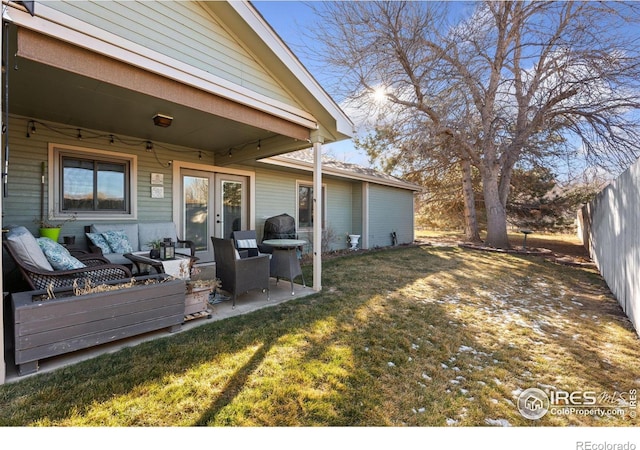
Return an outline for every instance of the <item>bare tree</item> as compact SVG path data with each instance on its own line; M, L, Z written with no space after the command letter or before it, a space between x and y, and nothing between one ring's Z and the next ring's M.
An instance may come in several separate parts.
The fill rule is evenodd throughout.
M318 5L324 18L322 29L316 38L327 44L327 63L341 69L341 86L348 91L350 101L361 109L367 105L381 111L372 94L383 90L387 103L383 110L387 126L397 119L402 123L410 118L423 126L435 147L451 152L451 159L477 168L481 176L487 219L487 244L501 248L507 248L506 205L514 166L526 154L529 141L552 129L577 145L565 147L589 162L618 167L627 165L639 155L640 135L636 118L640 105L640 56L637 29L638 5L633 3L492 1L472 3L473 13L463 21L458 2L385 2L334 2Z

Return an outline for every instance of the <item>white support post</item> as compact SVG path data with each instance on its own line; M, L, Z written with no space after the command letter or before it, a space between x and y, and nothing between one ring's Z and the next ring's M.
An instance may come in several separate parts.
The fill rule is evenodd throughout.
M4 384L6 379L6 363L4 357L5 352L4 351L4 319L3 315L4 311L4 304L5 300L4 295L3 277L0 277L0 291L2 294L2 300L0 303L0 357L0 385ZM3 45L8 45L8 43L4 43L3 40L5 32L4 29L5 26L2 19L0 19L2 26L0 32L0 53L2 53ZM8 107L8 105L3 105L3 95L0 96L0 112L3 111L3 107ZM4 210L2 204L4 194L0 191L0 211ZM2 117L0 127L8 126L9 125L4 123L4 117L1 113ZM0 253L0 271L3 271L3 265L2 256ZM9 65L9 61L5 61L6 71L10 70ZM6 166L3 161L1 161L2 171L5 171ZM4 140L8 139L8 130L3 136ZM1 184L5 182L4 178L8 174L4 174L0 183ZM1 149L4 150L5 141L2 141ZM3 10L8 6L3 4L2 6ZM4 189L3 184L0 189ZM4 85L3 87L3 94L4 94ZM4 226L4 222L0 225Z
M322 274L322 208L322 147L323 139L318 136L313 141L314 160L313 179L313 215L314 219L313 224L313 289L319 292L322 288L322 284L321 280Z

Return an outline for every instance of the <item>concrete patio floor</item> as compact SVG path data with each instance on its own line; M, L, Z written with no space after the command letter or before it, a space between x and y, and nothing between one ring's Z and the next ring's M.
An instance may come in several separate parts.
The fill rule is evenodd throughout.
M19 376L14 363L12 352L5 351L5 357L7 369L5 382L9 383L25 379L29 377L48 372L108 353L113 353L123 348L134 346L143 342L169 336L187 331L199 326L205 325L211 322L249 313L257 310L277 305L295 299L307 296L316 293L311 287L294 284L294 296L291 290L291 282L287 280L281 280L277 283L275 278L270 278L270 299L267 301L267 294L260 291L252 291L239 295L236 299L236 304L234 309L230 300L210 305L211 318L205 316L184 322L181 329L171 334L165 330L156 331L129 338L50 358L39 361L39 369L36 373ZM206 271L196 278L206 278Z

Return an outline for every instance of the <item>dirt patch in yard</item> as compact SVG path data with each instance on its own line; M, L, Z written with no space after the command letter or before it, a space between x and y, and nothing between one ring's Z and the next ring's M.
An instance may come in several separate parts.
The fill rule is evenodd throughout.
M542 234L538 235L532 234L527 237L526 249L523 249L523 235L515 233L509 233L511 249L507 251L498 250L479 244L471 244L464 241L464 236L457 233L445 232L441 233L435 232L425 232L417 231L415 241L411 244L401 244L395 247L402 248L417 246L459 246L476 250L495 251L502 253L523 254L534 256L541 256L562 264L585 267L595 267L585 247L573 235L550 235ZM323 261L345 256L379 251L391 248L392 246L353 250L344 249L323 253L322 257ZM301 265L312 265L312 254L303 254L301 261Z
M576 266L595 267L585 247L578 241L577 237L570 235L562 235L532 234L527 236L526 248L523 248L524 239L522 234L516 233L509 233L509 240L512 248L507 253L524 254L542 256L559 263ZM502 251L479 244L471 244L464 241L464 236L459 234L445 233L439 235L435 232L423 233L417 232L416 243L421 244L461 246L472 249L488 251Z

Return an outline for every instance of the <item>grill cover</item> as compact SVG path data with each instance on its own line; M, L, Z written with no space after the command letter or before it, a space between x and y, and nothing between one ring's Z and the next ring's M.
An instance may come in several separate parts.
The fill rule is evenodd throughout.
M271 217L266 220L264 226L263 240L272 239L296 239L295 219L291 216L285 213L280 215Z

